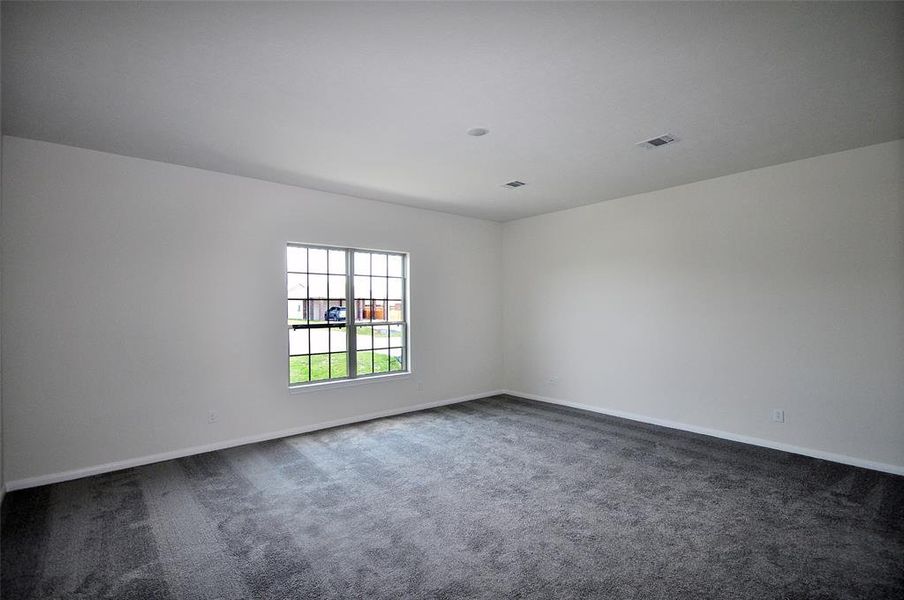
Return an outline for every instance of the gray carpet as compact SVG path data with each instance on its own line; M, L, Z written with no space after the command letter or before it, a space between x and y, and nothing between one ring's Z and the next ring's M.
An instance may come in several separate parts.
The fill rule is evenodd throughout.
M7 494L2 513L2 598L108 598L275 599L358 598L857 599L904 598L904 478L587 413L508 398L494 398L176 460L110 474Z

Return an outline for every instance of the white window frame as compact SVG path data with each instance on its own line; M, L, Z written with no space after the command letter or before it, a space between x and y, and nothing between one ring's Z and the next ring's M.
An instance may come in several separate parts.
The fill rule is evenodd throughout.
M290 391L302 391L325 387L339 387L410 376L411 372L410 315L410 256L408 252L329 245L312 243L287 242L284 248L295 247L333 251L339 250L345 252L345 265L346 287L345 293L346 313L346 320L343 325L318 324L294 325L287 324L286 348L287 348L286 377ZM381 254L399 256L402 260L402 321L388 321L388 290L386 302L386 321L357 321L354 283L354 261L356 252ZM294 329L336 328L346 327L346 357L347 373L346 377L298 382L292 382L289 362L293 356L305 356L291 354L289 338ZM363 326L378 327L400 325L403 331L403 345L402 349L403 369L396 371L357 374L357 327ZM288 270L288 258L284 270L287 290L289 275L300 273ZM374 353L373 341L369 350ZM309 343L307 356L311 356ZM305 273L309 275L310 263ZM381 300L371 298L371 303ZM387 279L391 277L387 271Z

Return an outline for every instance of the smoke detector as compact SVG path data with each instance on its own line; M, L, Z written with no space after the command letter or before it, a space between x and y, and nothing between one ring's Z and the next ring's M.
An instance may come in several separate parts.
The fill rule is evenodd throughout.
M673 143L679 140L674 135L670 134L666 134L646 140L637 143L638 146L649 149L653 149Z
M521 187L526 185L526 183L516 180L503 184L503 187L512 188L516 188Z

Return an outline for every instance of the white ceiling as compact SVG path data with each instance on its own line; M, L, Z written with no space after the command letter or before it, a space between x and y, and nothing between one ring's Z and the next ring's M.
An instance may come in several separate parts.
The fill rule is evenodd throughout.
M904 137L904 4L844 3L282 3L2 3L2 97L3 133L489 219L508 220ZM653 151L636 148L635 142L665 133L674 133L682 141ZM480 138L464 135L470 127L489 127L491 134ZM529 183L515 191L500 186L513 178Z

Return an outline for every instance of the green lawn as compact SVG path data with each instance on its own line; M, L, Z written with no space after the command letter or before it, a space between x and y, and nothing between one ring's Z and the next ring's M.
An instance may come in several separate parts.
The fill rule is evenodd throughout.
M372 326L357 326L357 335L370 335L372 334L378 337L387 337L386 328L378 328L375 332Z
M310 380L315 381L330 379L330 369L333 378L342 378L347 376L347 364L346 353L334 353L330 355L323 354L311 356L311 375ZM397 358L381 352L359 351L357 355L357 371L358 375L402 370L402 362ZM309 373L307 356L289 357L290 379L290 384L307 382Z

